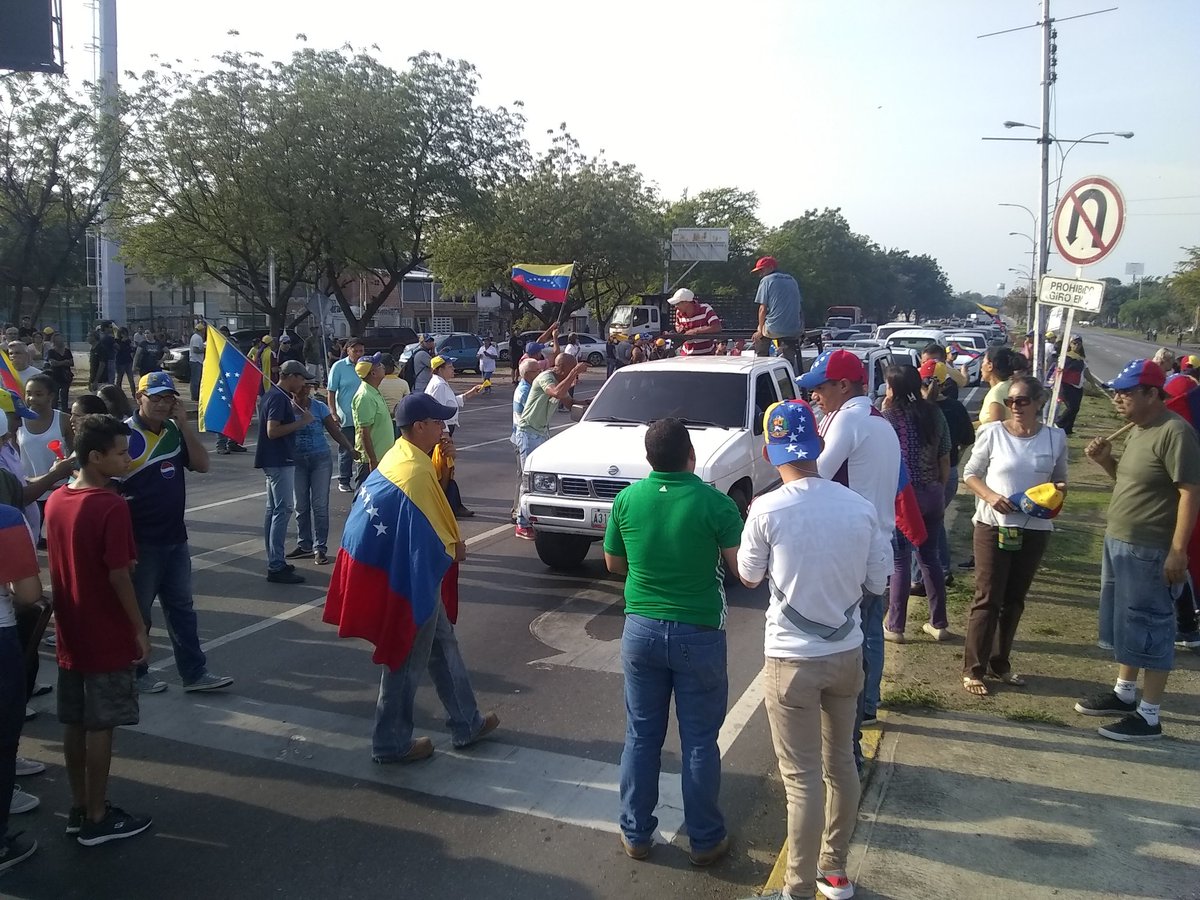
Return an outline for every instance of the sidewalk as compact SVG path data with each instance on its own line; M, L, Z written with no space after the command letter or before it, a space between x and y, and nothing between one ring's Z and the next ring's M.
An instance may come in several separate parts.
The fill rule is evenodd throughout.
M957 898L974 897L1037 898L1200 898L1200 746L1172 738L1148 744L1121 744L1100 739L1094 731L1029 725L965 713L944 712L926 715L895 713L888 715L875 770L864 795L848 866L860 898Z

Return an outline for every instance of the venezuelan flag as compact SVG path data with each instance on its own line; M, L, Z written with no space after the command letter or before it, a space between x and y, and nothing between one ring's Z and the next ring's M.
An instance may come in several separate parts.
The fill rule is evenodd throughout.
M22 511L7 505L0 505L0 579L5 583L20 581L38 575L39 566L30 530Z
M512 280L523 287L534 297L544 301L562 303L566 301L575 263L567 265L543 265L521 264L514 265L512 269Z
M896 526L914 546L922 546L929 537L910 476L902 456L900 464L898 489L896 499Z
M337 626L339 636L362 638L375 645L373 661L395 670L407 660L417 630L429 619L442 599L443 581L452 573L455 546L460 539L457 524L434 470L431 458L410 442L401 437L385 455L378 468L366 480L353 503L344 531L327 595L323 621Z
M206 349L199 395L198 423L199 430L221 433L240 444L245 441L263 382L262 372L242 354L235 344L210 325L207 329Z
M16 391L23 396L23 384L11 359L6 350L0 348L0 384L5 389Z

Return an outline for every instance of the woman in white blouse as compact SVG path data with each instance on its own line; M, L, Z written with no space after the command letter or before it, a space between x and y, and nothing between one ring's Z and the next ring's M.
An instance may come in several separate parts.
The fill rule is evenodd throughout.
M973 538L976 572L976 589L965 638L963 684L966 691L980 697L990 693L982 678L987 674L1013 686L1024 686L1024 680L1012 671L1010 656L1014 637L1024 609L1025 599L1053 531L1052 521L1021 513L1009 499L1039 484L1052 482L1065 492L1067 469L1067 439L1064 430L1039 422L1043 388L1037 380L1028 376L1013 377L1004 401L1008 418L981 426L964 473L964 483L977 496Z

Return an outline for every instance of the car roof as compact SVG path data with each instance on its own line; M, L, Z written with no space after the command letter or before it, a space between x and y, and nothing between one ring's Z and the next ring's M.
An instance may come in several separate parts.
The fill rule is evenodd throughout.
M926 337L946 333L943 329L937 328L908 328L895 331L888 338L909 337Z
M745 373L752 369L765 367L772 363L785 361L779 357L729 356L701 355L703 356L682 356L644 362L618 371L639 370L665 370L669 371L685 368L692 371L725 372Z

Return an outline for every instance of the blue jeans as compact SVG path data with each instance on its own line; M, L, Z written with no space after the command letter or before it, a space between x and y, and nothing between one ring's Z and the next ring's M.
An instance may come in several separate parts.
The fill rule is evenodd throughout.
M408 659L395 672L385 667L382 673L372 740L372 757L385 761L393 761L410 751L413 741L415 695L426 667L448 716L446 721L454 746L461 746L470 742L484 724L454 632L443 605L439 602L429 620L417 631Z
M338 453L338 482L349 487L354 470L354 457L343 447L339 446ZM356 435L354 426L350 424L340 426L350 446L356 446Z
M285 569L286 537L288 522L294 509L295 466L265 467L263 471L266 478L267 493L264 526L264 535L268 561L268 572L277 572Z
M206 672L206 657L200 646L192 589L192 568L189 544L151 544L139 542L137 546L137 562L132 577L137 602L147 629L151 626L153 604L157 596L163 611L166 627L173 649L177 670L184 684L191 684ZM139 677L148 671L148 663L144 662L136 668Z
M318 453L295 457L295 512L298 530L298 546L307 552L315 550L323 553L327 551L329 524L329 500L332 465L331 457L326 449Z
M864 718L875 718L880 700L880 689L884 658L883 620L884 614L884 595L871 593L864 590L860 608L862 629L864 634L863 653L864 683L859 695L855 727L854 748L855 761L861 771L862 765L861 742L861 726Z
M1176 630L1175 598L1165 578L1164 565L1168 550L1128 543L1105 535L1103 546L1099 619L1099 639L1112 645L1115 661L1122 665L1160 671L1170 671L1173 667Z
M198 401L203 369L203 362L189 361L190 381L190 390L192 401Z
M717 739L726 714L728 694L726 634L724 630L627 614L622 642L627 727L620 767L620 827L628 842L635 845L648 845L659 822L653 813L658 801L662 746L666 736L671 699L674 694L681 746L684 819L693 852L711 849L727 835L719 803L721 762Z
M519 472L523 473L525 463L532 452L547 441L549 437L534 432L518 429L514 435L513 442L517 452ZM521 514L520 499L522 492L523 474L519 474L516 502L514 508L518 521L518 526L527 528L531 525L528 519Z

